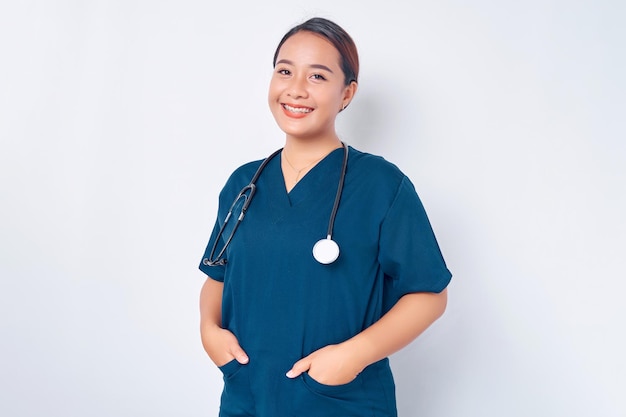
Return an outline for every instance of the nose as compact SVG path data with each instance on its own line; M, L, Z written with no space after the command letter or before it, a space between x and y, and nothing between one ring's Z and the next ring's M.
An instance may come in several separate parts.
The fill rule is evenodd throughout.
M303 77L296 77L291 77L289 84L287 92L288 96L292 98L307 98L308 94L306 86L306 79Z

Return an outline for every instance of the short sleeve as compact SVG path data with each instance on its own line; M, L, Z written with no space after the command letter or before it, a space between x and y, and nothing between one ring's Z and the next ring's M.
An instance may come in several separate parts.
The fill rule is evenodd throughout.
M208 243L203 256L201 260L199 265L199 269L211 278L217 281L223 282L225 274L226 265L216 265L212 266L208 265L208 260L215 242L217 240L220 228L219 218L216 221ZM219 244L216 253L219 253Z
M383 221L381 228L379 255L379 261L385 275L385 292L384 301L386 310L392 307L400 297L406 294L416 292L429 292L438 293L444 290L448 284L452 276L446 265L424 208L410 180L405 176L402 180L395 197Z
M211 278L217 281L223 282L226 271L226 265L208 265L208 259L218 237L220 229L225 218L232 203L237 197L239 192L245 185L249 184L250 180L262 161L258 160L242 165L233 172L220 192L218 203L219 205L217 218L203 256L199 265L199 269ZM226 229L221 237L216 247L215 255L219 254L234 225L230 224ZM239 201L243 204L243 199Z

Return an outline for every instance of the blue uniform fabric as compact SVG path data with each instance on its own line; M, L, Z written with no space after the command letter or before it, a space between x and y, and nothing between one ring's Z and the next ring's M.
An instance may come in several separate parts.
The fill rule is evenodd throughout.
M352 382L337 387L319 384L306 373L292 380L284 375L297 360L324 346L345 341L374 323L403 295L413 292L441 292L448 284L451 278L424 209L409 179L394 165L381 158L349 147L349 156L344 188L334 226L333 237L340 247L340 256L333 264L321 265L312 256L313 244L325 237L342 167L343 149L334 150L309 171L290 192L286 192L279 155L270 161L257 181L257 190L247 214L226 252L227 264L223 266L207 266L200 262L200 269L213 279L224 282L222 313L222 325L234 333L251 360L246 366L233 361L221 367L224 377L220 416L293 417L387 417L396 416L394 384L388 360L384 359L368 367ZM222 222L239 191L248 184L262 161L255 161L242 166L233 173L220 194L218 217L203 258L208 257Z

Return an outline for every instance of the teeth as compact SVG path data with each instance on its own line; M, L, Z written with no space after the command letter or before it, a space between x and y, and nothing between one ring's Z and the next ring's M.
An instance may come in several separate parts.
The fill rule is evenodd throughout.
M292 107L288 105L284 104L283 106L289 111L291 112L298 113L309 113L313 110L308 108L304 108L298 107L299 108Z

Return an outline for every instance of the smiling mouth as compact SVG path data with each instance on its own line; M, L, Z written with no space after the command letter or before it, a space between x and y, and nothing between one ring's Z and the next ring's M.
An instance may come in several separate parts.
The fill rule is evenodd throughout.
M282 104L282 107L286 110L293 113L300 114L305 114L310 113L314 110L313 109L308 107L294 107L286 104Z

